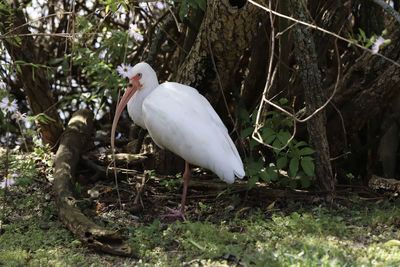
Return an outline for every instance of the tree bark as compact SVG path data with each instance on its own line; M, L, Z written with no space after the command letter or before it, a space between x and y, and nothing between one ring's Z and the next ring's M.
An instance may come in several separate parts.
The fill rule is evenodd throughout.
M259 17L261 10L253 5L247 3L232 5L236 2L246 2L244 1L210 0L207 3L207 10L196 39L189 53L179 68L176 79L178 82L192 86L205 95L214 107L221 101L221 90L218 79L214 70L211 53L215 62L221 83L222 88L227 96L232 90L232 86L235 80L235 75L239 68L240 59L243 55L245 50L251 46L251 42L257 33Z
M310 114L323 105L326 99L322 86L321 75L318 67L316 51L311 29L300 25L296 25L293 30L293 37L295 45L295 54L296 60L299 66L299 72L304 89L307 112ZM316 151L315 156L315 174L320 185L324 190L331 191L335 190L335 183L331 168L329 148L326 132L326 123L325 110L322 110L307 121L307 128L309 136L309 142L311 147ZM291 8L294 17L302 21L309 21L306 16L306 12L301 1L291 0Z
M53 119L45 123L39 121L38 124L43 142L54 146L57 142L63 130L63 126L55 105L55 101L52 95L50 85L48 81L48 74L43 67L33 65L42 63L39 59L46 52L41 49L40 53L35 53L38 49L34 44L33 38L30 36L21 37L18 41L13 35L24 34L29 34L28 26L24 15L21 8L18 6L17 1L14 1L14 6L8 10L0 9L0 20L3 24L0 28L0 32L6 35L10 32L8 41L3 42L11 58L15 62L20 61L15 64L17 79L21 81L31 109L34 115L43 113Z
M74 183L76 167L83 149L88 145L91 135L93 120L93 113L89 110L80 110L74 113L61 139L59 147L55 157L54 182L54 188L60 220L64 223L71 232L75 234L78 238L89 246L101 251L117 255L123 255L127 256L131 254L131 248L123 241L121 236L115 232L101 227L97 225L84 215L76 205L77 201L74 196L72 184Z

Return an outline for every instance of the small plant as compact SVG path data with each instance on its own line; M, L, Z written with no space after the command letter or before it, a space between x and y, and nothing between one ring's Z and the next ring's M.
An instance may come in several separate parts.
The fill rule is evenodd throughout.
M189 11L189 8L193 8L195 9L199 8L204 11L205 11L206 7L206 0L178 0L173 2L175 2L181 3L180 4L179 16L182 22L184 18L188 13Z
M160 185L162 185L166 187L168 191L173 191L176 187L180 187L181 186L183 182L182 175L181 173L177 173L175 177L177 178L166 179L160 182Z
M290 117L284 116L279 112L272 110L265 113L265 121L260 131L264 143L272 146L277 149L272 149L272 161L266 158L267 153L263 152L261 148L257 149L260 153L250 156L247 160L247 170L250 177L249 186L251 187L260 180L268 183L275 182L288 187L295 188L299 186L304 187L310 186L310 180L314 175L314 164L312 155L315 151L309 147L305 141L298 141L294 138L291 139L293 124ZM247 127L241 133L242 138L250 137L254 130L255 114L252 114L251 122L247 112L242 110L241 117ZM288 109L287 105L288 101L285 97L278 101L281 107ZM250 143L250 150L255 152L254 147L259 144L251 138Z
M349 39L353 42L348 43L349 48L352 44L359 44L365 47L366 48L370 48L372 49L372 53L375 54L382 48L390 44L391 40L389 39L384 39L383 36L387 35L387 31L386 29L382 31L381 36L373 35L372 37L368 38L365 33L361 28L359 28L359 32L355 38L351 35Z
M345 175L347 176L346 177L351 181L356 177L351 173L349 173Z

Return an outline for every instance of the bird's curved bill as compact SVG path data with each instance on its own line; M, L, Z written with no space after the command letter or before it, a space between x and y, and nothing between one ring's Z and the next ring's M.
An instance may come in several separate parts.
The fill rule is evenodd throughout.
M120 101L115 113L115 115L113 121L111 133L111 145L112 151L114 150L114 146L115 132L118 121L122 112L127 104L131 98L136 92L137 90L141 88L141 85L139 81L135 79L131 79L130 81L130 85L126 90Z

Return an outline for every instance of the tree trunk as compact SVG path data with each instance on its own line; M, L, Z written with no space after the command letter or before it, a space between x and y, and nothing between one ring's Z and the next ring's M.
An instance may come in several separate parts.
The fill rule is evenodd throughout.
M321 76L318 66L314 42L311 29L300 25L296 25L293 30L293 35L295 46L295 54L296 60L299 66L299 71L304 89L306 105L308 114L312 113L318 108L322 106L326 100L322 87ZM315 156L315 174L320 185L324 190L331 191L335 190L335 183L331 168L329 148L326 132L326 122L325 111L322 110L307 121L307 128L309 136L309 142L311 147L316 151ZM302 21L308 21L305 10L301 1L291 0L291 7L294 17Z
M3 42L9 54L14 62L20 61L15 64L17 79L21 81L31 109L35 116L42 113L53 119L46 122L39 122L39 127L43 142L54 146L57 142L63 130L63 125L57 111L48 80L48 74L44 68L39 66L33 66L41 63L39 57L43 56L44 50L39 53L35 53L38 49L34 46L34 42L31 36L25 36L18 39L11 36L21 34L29 34L29 32L25 17L22 11L15 0L14 7L9 10L4 9L0 10L0 20L3 24L0 28L0 32L7 35L10 32L8 41Z
M221 101L221 90L218 79L216 75L211 56L213 56L219 76L222 88L227 96L232 91L241 58L247 48L251 46L251 43L257 33L260 10L256 7L243 1L213 0L207 1L207 10L198 34L193 46L182 64L179 68L176 80L181 83L192 86L205 95L214 107Z

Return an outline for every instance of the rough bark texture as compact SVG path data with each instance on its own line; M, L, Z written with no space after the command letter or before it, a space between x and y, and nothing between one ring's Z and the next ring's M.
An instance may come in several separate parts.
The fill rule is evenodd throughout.
M322 86L321 76L318 67L314 41L312 35L312 31L308 28L300 25L296 25L293 30L293 35L295 46L295 54L296 60L299 66L299 72L304 89L306 105L308 113L310 114L323 105L326 99ZM333 178L330 160L329 146L326 133L326 122L325 111L323 110L307 121L307 128L309 136L309 142L312 148L316 151L315 156L315 172L317 180L322 188L329 191L333 191L335 187L335 183ZM291 7L294 17L302 21L308 21L305 10L301 1L291 0Z
M34 46L34 42L31 36L23 36L19 44L15 37L10 37L9 41L3 42L13 61L21 61L17 63L21 71L17 71L17 78L21 81L31 109L34 115L43 113L55 120L47 123L39 123L40 133L44 142L54 146L57 142L63 130L63 126L55 106L55 102L51 93L50 85L47 79L47 75L46 71L43 67L33 66L33 64L42 64L38 57L43 57L44 50L39 53L35 53L38 49ZM7 33L12 30L10 35L25 34L29 34L28 26L22 26L27 22L21 8L20 10L15 0L12 12L5 10L0 10L0 20L4 25L0 28L0 32Z
M215 0L209 0L207 3L207 10L195 42L183 63L179 68L176 81L195 87L207 97L214 106L219 102L221 96L221 92L211 59L210 50L211 45L212 52L217 68L220 77L223 90L227 92L231 90L230 86L239 67L240 60L245 50L249 47L251 42L256 35L257 31L260 10L256 7L247 3L243 6L239 3L232 5L236 2L243 2L241 1Z
M254 110L254 109L259 102L259 96L261 95L265 85L266 80L267 64L268 52L269 48L269 44L265 29L264 27L259 27L257 37L253 41L251 56L251 60L248 67L249 71L244 83L241 100L247 110L250 111ZM266 28L271 26L269 24Z
M291 90L289 84L290 71L289 67L290 51L292 44L289 39L289 33L288 29L289 23L287 19L283 18L278 18L278 22L279 32L283 34L278 38L279 46L279 58L278 62L279 66L278 71L278 86L279 86L278 90ZM290 12L289 7L289 1L278 1L279 12L288 16Z
M74 113L61 139L59 147L55 158L54 181L54 188L60 220L66 225L68 229L89 246L101 251L118 255L131 255L131 248L123 241L121 236L113 231L105 229L97 225L84 215L77 206L77 201L74 196L72 188L72 184L75 180L74 176L77 164L79 160L82 151L88 144L91 135L93 119L93 113L89 110L80 110Z

